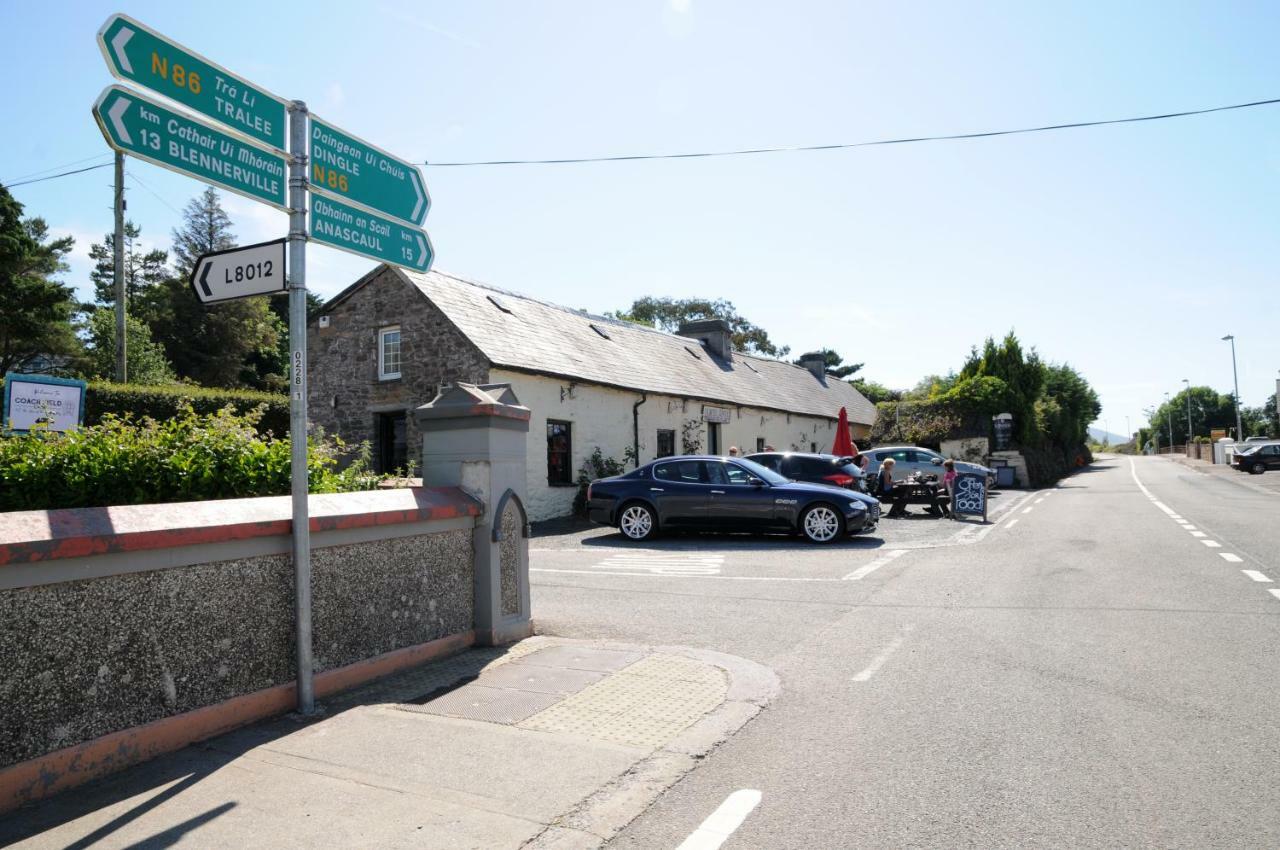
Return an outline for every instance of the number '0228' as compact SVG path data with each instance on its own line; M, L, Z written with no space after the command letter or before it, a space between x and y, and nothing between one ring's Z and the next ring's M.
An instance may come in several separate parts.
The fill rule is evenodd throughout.
M227 284L243 282L271 276L273 272L273 261L267 260L261 262L227 268L225 274Z

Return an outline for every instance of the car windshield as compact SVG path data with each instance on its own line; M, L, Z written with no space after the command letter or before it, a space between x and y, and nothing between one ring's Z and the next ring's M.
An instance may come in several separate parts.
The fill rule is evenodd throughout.
M755 462L747 459L738 459L733 462L744 468L757 477L772 485L786 484L790 480Z

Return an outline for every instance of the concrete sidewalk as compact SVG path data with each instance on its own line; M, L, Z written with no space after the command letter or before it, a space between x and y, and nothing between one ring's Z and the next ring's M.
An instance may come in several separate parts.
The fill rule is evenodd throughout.
M242 850L249 847L579 848L600 846L695 765L699 759L757 714L777 691L777 677L760 665L719 653L534 637L508 648L470 650L330 699L320 719L283 718L227 734L0 818L0 844L28 848L193 846Z
M1251 475L1224 464L1217 464L1176 454L1160 456L1203 474L1216 476L1256 491L1273 495L1280 495L1280 474L1272 472L1261 475Z

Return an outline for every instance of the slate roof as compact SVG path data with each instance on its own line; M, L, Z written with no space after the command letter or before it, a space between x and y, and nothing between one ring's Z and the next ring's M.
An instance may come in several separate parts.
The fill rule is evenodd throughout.
M497 366L640 391L817 416L836 418L840 407L846 407L851 421L871 425L877 416L875 406L844 380L829 375L819 380L808 369L785 362L735 352L730 363L712 355L699 341L622 321L592 315L435 271L420 274L393 267L395 272L419 289Z

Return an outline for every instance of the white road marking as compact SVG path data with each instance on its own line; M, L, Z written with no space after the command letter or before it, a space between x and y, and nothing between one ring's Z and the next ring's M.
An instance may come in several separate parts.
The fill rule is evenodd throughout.
M1180 515L1174 514L1170 514L1169 516L1176 521L1183 522L1184 520Z
M1232 553L1223 552L1218 554L1225 560L1231 563L1239 563L1243 562L1243 559Z
M902 634L894 638L888 646L873 660L869 666L853 677L853 682L864 682L873 677L893 653L897 651L905 640L907 634L915 627L909 624L904 626Z
M658 574L717 575L724 561L724 555L709 555L697 553L686 553L638 552L636 553L615 553L603 561L593 565L595 569L606 570L643 570Z
M1180 523L1181 527L1188 531L1193 531L1197 530L1195 526L1189 523Z
M1205 539L1200 541L1202 544L1210 548L1221 548L1221 544L1213 540Z
M1203 538L1207 536L1204 532L1196 530L1190 531L1191 536L1198 538Z
M1013 518L1006 523L1006 528L1011 528L1019 521L1018 518Z
M1044 501L1044 497L1037 498L1034 503L1038 504Z
M1267 576L1259 571L1246 569L1242 571L1244 574L1256 582L1262 582L1266 583L1271 581Z
M1269 591L1274 597L1280 598L1280 589L1274 588L1270 588Z
M1032 512L1033 508L1029 506L1022 511L1023 514L1027 514L1031 512Z
M762 794L759 790L744 789L734 792L691 834L680 844L677 850L716 850L744 822L747 817L761 801Z
M1168 516L1173 517L1177 515L1173 510L1163 503L1157 500L1152 503Z
M698 574L683 572L660 573L656 572L627 572L616 570L605 571L590 569L530 568L530 573L568 574L602 576L615 576L661 578L677 578L734 581L812 582L840 582L844 580L837 578L811 577L759 576L733 576L709 574Z
M894 550L888 552L864 566L844 576L842 580L851 581L860 580L876 570L892 562L897 558L905 554L907 550Z

